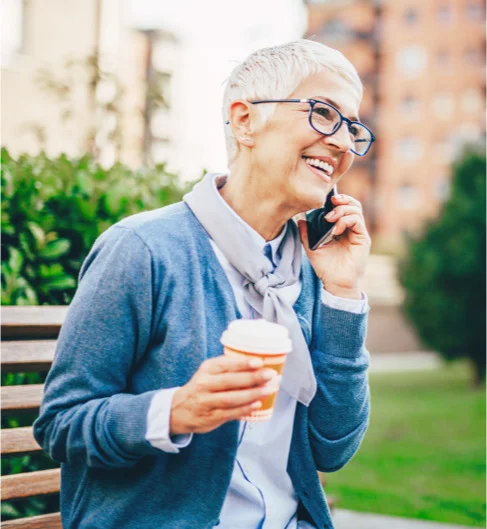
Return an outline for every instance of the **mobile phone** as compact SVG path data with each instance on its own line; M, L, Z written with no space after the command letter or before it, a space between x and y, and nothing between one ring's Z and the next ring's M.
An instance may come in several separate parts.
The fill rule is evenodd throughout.
M328 243L333 239L331 232L335 224L334 222L328 222L324 217L336 207L331 200L332 197L338 193L336 186L335 185L328 195L322 208L312 210L306 213L306 217L307 227L309 246L311 250L315 250Z

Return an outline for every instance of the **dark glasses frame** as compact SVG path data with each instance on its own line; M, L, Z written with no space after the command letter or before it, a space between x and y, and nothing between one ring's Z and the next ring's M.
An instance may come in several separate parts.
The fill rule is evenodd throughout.
M352 149L349 149L358 156L363 156L367 154L376 138L370 129L362 123L357 121L353 121L347 118L334 106L326 102L313 99L270 99L266 100L262 100L248 101L252 104L279 103L308 103L310 106L310 110L308 119L309 123L313 130L324 136L330 136L336 133L345 121L349 132L352 125L358 125L365 128L369 133L371 137L370 141L364 139L354 140L354 142L366 142L369 144L367 148L363 153L359 153ZM328 134L318 130L313 124L312 117L314 105L318 104L327 106L334 110L339 115L340 120L332 132Z

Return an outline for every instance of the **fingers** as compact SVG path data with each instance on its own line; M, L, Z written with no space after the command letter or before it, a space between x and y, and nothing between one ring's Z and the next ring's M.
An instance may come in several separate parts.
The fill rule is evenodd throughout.
M254 371L263 367L263 363L262 359L257 357L253 358L240 355L223 355L206 360L199 369L212 375L223 373L237 372L242 371Z
M170 424L170 435L193 433L206 433L215 429L230 420L239 420L262 406L261 398L271 389L265 391L261 388L234 392L230 395L224 392L220 393L208 393L201 391L191 382L176 390L171 403Z
M276 371L272 369L267 368L251 372L240 372L219 374L209 378L208 391L215 392L227 391L245 388L251 388L263 385L276 377Z
M231 409L251 404L276 392L278 388L277 383L271 383L262 387L241 390L212 393L208 398L208 407L211 409Z
M223 410L218 410L218 415L219 423L222 424L228 421L235 420L241 420L252 413L254 411L261 408L262 404L259 400L250 404L238 407L225 409Z
M347 215L355 214L361 216L362 216L362 211L360 207L353 205L343 205L341 206L337 206L330 212L325 216L325 219L330 222L335 222L341 217Z
M336 238L349 229L355 234L368 237L368 235L363 214L362 206L359 201L347 195L337 195L335 202L342 205L336 205L332 211L328 214L325 217L327 221L336 223L333 234Z
M360 208L362 211L362 206L361 202L354 198L348 195L340 194L336 195L335 194L332 198L333 203L337 205L346 204L356 206Z
M369 237L366 229L364 220L362 216L357 214L350 214L342 217L336 222L333 233L334 236L337 237L344 233L348 229L355 234L365 237Z

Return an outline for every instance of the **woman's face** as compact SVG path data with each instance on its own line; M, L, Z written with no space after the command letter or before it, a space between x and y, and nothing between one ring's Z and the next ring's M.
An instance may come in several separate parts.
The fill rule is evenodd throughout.
M272 186L273 192L280 195L280 204L298 213L315 208L322 207L327 195L335 184L352 165L355 155L349 150L353 145L345 122L332 136L324 136L312 129L309 123L309 103L278 103L272 119L254 132L251 165L260 178L265 178L266 187ZM333 72L326 72L311 76L298 86L296 90L287 97L291 99L297 98L322 100L333 105L347 118L357 121L360 101L357 91L352 84ZM328 163L325 170L312 166L318 160Z

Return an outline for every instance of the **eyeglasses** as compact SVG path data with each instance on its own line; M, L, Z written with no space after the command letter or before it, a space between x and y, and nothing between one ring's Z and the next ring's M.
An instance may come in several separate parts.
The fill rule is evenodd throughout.
M309 117L309 124L315 131L325 136L330 136L336 133L345 121L346 124L355 148L349 149L358 156L364 156L369 150L376 138L370 129L358 121L353 121L343 116L339 110L330 104L320 101L312 99L278 99L274 100L265 100L249 101L253 104L276 103L308 103L310 108Z

